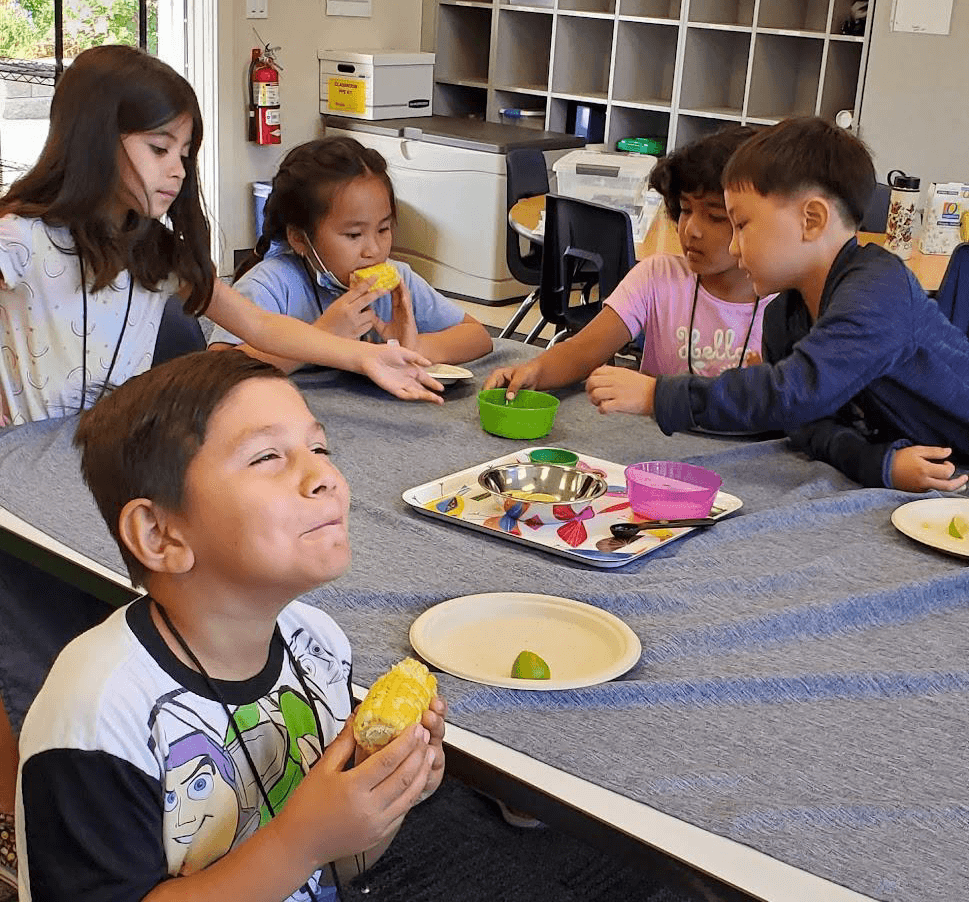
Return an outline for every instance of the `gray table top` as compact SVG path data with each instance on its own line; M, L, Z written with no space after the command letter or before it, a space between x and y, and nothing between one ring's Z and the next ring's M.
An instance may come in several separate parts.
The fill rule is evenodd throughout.
M350 483L353 562L348 575L306 597L335 616L353 642L355 679L365 684L410 650L408 627L429 606L455 596L494 591L542 592L590 602L624 619L644 645L640 663L619 680L585 689L537 693L487 687L441 674L453 722L575 775L877 899L948 901L969 896L965 780L969 635L969 576L963 562L913 542L894 530L889 515L912 496L888 490L858 489L830 467L790 452L785 440L753 441L694 435L663 436L652 421L623 415L599 416L580 389L565 391L548 443L620 463L659 458L695 461L722 474L725 490L744 500L742 514L617 570L599 570L416 514L401 499L402 490L529 445L486 435L478 423L475 394L491 367L535 352L519 344L498 341L495 353L472 365L477 382L449 388L443 407L402 403L357 377L330 371L306 372L297 379L328 433L335 460ZM0 505L104 564L118 568L120 559L77 476L70 421L34 424L0 434Z

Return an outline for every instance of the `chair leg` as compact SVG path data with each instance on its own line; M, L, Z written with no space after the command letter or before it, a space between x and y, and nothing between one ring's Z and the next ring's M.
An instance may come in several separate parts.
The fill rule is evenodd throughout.
M524 344L529 344L536 340L548 322L543 316L528 334L524 340Z
M538 290L534 289L523 301L518 309L506 325L501 331L498 336L500 338L510 338L514 333L518 326L534 305L538 299Z
M562 330L557 332L548 343L547 348L549 348L556 344L560 340L569 336L569 330Z

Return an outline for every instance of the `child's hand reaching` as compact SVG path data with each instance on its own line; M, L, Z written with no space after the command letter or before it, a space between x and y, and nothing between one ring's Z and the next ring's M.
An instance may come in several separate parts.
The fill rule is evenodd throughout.
M414 315L410 292L402 279L391 293L392 299L392 317L389 323L377 319L375 325L377 332L385 342L396 340L403 348L416 349L418 338L418 332Z
M533 389L539 387L542 367L540 359L536 358L525 363L496 369L488 377L484 385L484 389L507 387L506 394L507 400L512 400L520 389Z
M942 491L953 491L962 488L969 478L966 474L952 479L956 466L947 459L952 453L951 448L915 445L897 449L892 457L891 474L892 488L910 492L922 492L934 489Z
M415 351L404 348L395 343L377 345L360 342L360 349L362 356L361 371L373 381L395 396L405 400L423 400L441 404L443 399L437 392L443 392L443 385L426 373L422 367L430 366L430 361Z
M378 324L378 319L371 306L381 293L372 290L371 286L377 281L375 276L352 287L344 294L335 300L315 322L316 326L332 334L354 340L359 339Z
M600 366L592 372L586 381L586 391L590 401L595 405L600 413L621 412L649 416L653 411L656 380L652 377L630 369L611 366Z

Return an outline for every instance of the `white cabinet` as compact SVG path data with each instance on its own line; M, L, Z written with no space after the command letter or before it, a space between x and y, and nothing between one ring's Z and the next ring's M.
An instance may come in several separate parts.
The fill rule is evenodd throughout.
M588 105L605 120L605 142L613 147L621 137L663 137L669 147L678 147L729 122L769 124L790 116L816 114L832 121L840 109L853 110L858 121L869 28L875 6L871 2L864 36L841 35L841 26L848 16L852 0L514 0L438 0L434 112L499 121L501 108L537 110L544 114L522 122L553 131L566 131L577 104Z

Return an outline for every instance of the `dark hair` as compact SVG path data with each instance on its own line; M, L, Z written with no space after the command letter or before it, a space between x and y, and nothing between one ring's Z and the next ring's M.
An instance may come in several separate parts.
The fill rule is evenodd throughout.
M49 225L68 226L97 291L106 286L125 268L146 288L153 288L173 272L192 289L184 310L195 315L204 311L213 293L214 273L209 246L209 227L199 196L197 156L202 137L202 119L196 96L188 82L167 64L132 46L107 45L84 50L64 72L56 87L51 104L49 132L41 155L31 170L14 182L0 202L0 213L39 218ZM184 161L185 175L180 191L167 212L171 229L156 220L132 214L120 228L111 216L120 178L118 159L122 136L154 130L185 113L192 118L192 142Z
M119 519L124 505L136 498L147 498L172 511L181 509L186 471L203 444L211 414L238 384L253 378L288 378L276 367L235 350L197 352L180 356L130 379L82 413L73 443L81 452L81 472L118 547L134 585L143 584L147 570L120 538Z
M752 127L738 126L729 126L686 145L658 161L650 174L649 186L662 195L668 214L674 222L678 220L681 212L680 198L684 195L697 195L722 192L721 179L724 167L738 147L757 133Z
M820 190L835 203L845 225L859 226L874 192L876 177L870 153L862 141L847 131L818 117L800 117L786 120L766 129L746 144L732 157L724 171L723 184L725 188L749 186L764 196L773 194L789 197L809 189Z
M262 234L258 238L254 252L239 266L234 275L234 282L263 258L274 241L285 240L287 226L312 234L318 222L329 214L336 194L349 182L361 176L372 175L380 179L388 191L392 215L396 220L397 211L394 191L384 157L376 150L365 147L351 137L333 136L308 142L294 148L287 153L273 179L271 192L265 203Z

